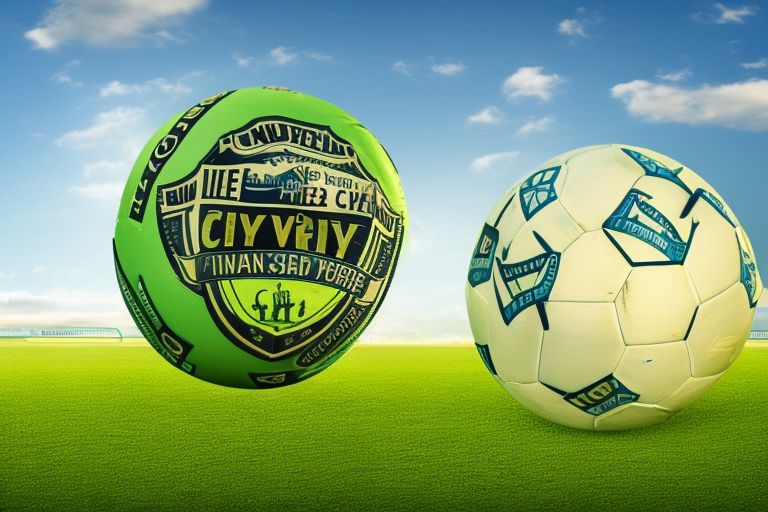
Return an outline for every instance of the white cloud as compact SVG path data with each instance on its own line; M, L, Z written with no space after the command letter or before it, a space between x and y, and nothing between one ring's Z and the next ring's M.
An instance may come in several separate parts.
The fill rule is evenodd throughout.
M768 288L764 288L760 297L758 300L758 302L757 306L763 308L768 308Z
M548 116L530 120L522 125L515 133L522 136L537 132L542 132L546 131L555 119L553 116Z
M114 182L108 182L90 183L83 185L77 185L69 187L69 192L76 196L84 199L113 201L117 200L121 197L125 184L121 181Z
M116 173L126 174L129 169L129 164L124 161L115 161L103 159L98 161L90 163L84 165L84 170L83 175L88 178L105 174L118 174Z
M504 115L501 110L494 106L488 106L478 112L467 117L466 123L471 124L488 124L492 125L499 124L504 121Z
M564 19L558 23L558 33L569 36L582 37L587 37L587 35L584 22L577 19Z
M73 86L78 87L83 85L83 83L72 78L69 74L64 71L59 71L51 77L55 82L60 83L67 84Z
M0 280L10 280L15 279L17 275L16 273L12 273L4 272L0 271Z
M618 84L611 89L612 96L622 101L631 115L646 120L656 122L674 122L696 125L708 124L755 131L768 130L768 80L755 80L711 86L705 85L692 89L672 85L656 84L643 80L636 80L631 82Z
M660 79L666 81L675 83L683 80L689 77L692 73L687 69L676 71L655 75Z
M470 168L473 172L480 173L488 170L492 168L497 168L507 166L519 155L519 151L511 151L507 152L503 152L483 155L474 159L470 164Z
M176 38L164 26L172 23L206 5L208 0L58 0L55 6L48 11L39 26L26 32L24 37L31 41L38 49L51 50L71 41L79 41L98 46L109 46L129 44L141 38L152 37L152 30L157 38L170 39Z
M242 57L236 54L233 57L239 67L243 67L244 68L249 66L253 60L253 57L250 56L246 57Z
M741 63L740 65L745 69L763 69L768 68L768 58L763 58L753 62Z
M541 65L531 67L521 67L513 74L508 77L504 82L502 86L502 90L509 100L514 100L524 97L533 97L545 102L550 101L555 93L558 86L565 80L556 74L543 74Z
M270 50L270 57L273 64L280 66L286 65L291 63L295 63L298 59L298 53L292 52L287 48L283 46L279 46Z
M92 124L86 128L67 132L55 141L59 146L76 149L89 149L97 147L120 147L131 153L142 146L147 137L147 132L144 128L145 114L144 109L119 106L111 110L97 114Z
M754 16L757 12L757 8L750 6L743 6L730 8L720 3L713 5L719 12L715 19L715 23L721 24L736 23L744 23L744 18L748 16Z
M399 60L394 62L392 66L392 71L407 76L412 76L414 67L415 69L415 64L404 60Z
M312 60L323 62L331 62L333 61L333 57L329 55L317 52L310 52L306 55Z
M166 94L175 95L186 94L192 92L191 88L178 79L176 82L171 82L163 78L158 78L141 83L131 84L121 82L117 80L111 81L100 89L99 93L100 97L120 96L131 94L141 94L153 92L161 92Z
M574 43L577 38L589 38L588 27L596 25L602 21L597 11L591 11L584 7L578 7L574 18L567 18L560 21L557 26L557 32L560 34L570 38L571 43Z
M433 65L431 69L434 72L438 74L450 76L458 74L465 70L465 66L462 62L456 62L454 63L448 63Z

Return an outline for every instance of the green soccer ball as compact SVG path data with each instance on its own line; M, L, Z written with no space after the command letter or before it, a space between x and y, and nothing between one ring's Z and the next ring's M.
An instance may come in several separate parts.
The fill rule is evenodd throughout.
M390 158L372 134L346 112L320 99L287 90L251 88L222 93L205 99L167 122L147 143L135 163L122 196L114 238L116 274L125 303L143 335L167 361L188 374L213 383L240 388L272 388L297 383L325 369L348 350L374 316L386 294L402 246L407 222L406 205L398 174Z

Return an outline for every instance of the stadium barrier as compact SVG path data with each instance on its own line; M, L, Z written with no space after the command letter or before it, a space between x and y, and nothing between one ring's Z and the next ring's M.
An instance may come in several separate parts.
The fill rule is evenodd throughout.
M764 341L768 341L768 330L754 330L750 332L749 340L753 340Z
M36 328L4 327L6 328L0 328L0 342L33 342L37 341L50 342L71 342L76 341L77 343L98 342L121 342L124 337L122 332L117 328L105 327L58 327Z

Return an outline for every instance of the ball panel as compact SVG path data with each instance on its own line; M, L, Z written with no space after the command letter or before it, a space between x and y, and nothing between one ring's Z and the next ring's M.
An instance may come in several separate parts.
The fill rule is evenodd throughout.
M561 165L567 165L570 160L581 154L609 147L609 145L602 144L604 145L595 145L587 146L568 151L550 159L538 166L539 169Z
M594 429L594 417L574 407L568 403L558 394L539 383L521 384L504 382L503 386L517 401L531 411L546 419L562 425L589 430Z
M490 344L490 339L488 326L487 313L490 309L487 302L480 289L476 289L467 284L465 290L465 295L470 326L474 339L477 344L486 345ZM479 286L488 287L487 283Z
M664 422L676 413L672 411L658 406L638 403L633 403L595 418L595 430L623 430L644 427Z
M585 232L600 229L604 222L619 205L629 189L643 174L642 170L633 165L621 151L614 147L606 146L580 154L570 159L567 165L568 175L559 201Z
M631 268L624 258L619 254L601 231L594 231L583 234L563 252L557 279L550 296L550 301L612 302L616 297L630 273Z
M665 408L676 411L680 411L686 408L703 395L724 373L722 373L706 377L691 377L669 396L659 402L658 405Z
M684 264L701 302L706 301L724 291L738 281L740 272L738 243L733 227L720 215L707 205L698 204L692 211L690 217L699 223L697 228Z
M677 161L668 156L647 148L628 145L619 144L613 146L623 152L632 163L640 168L645 175L665 180L679 187L685 191L690 192L690 187L681 179L680 175L685 167Z
M519 198L519 184L510 188L494 206L486 219L486 223L505 235L509 239L513 238L526 221L523 212Z
M719 295L701 304L698 310L687 339L692 366L692 376L703 377L719 374L728 368L742 350L750 329L754 313L749 304L747 296L741 283L736 283Z
M553 202L537 213L535 217L523 225L514 237L500 231L500 237L498 251L498 255L503 262L525 260L542 252L542 245L536 234L553 250L561 253L577 239L584 232L574 221L558 202Z
M523 311L513 320L509 326L505 325L500 315L491 315L489 322L490 338L489 347L498 375L503 381L521 383L532 383L538 380L539 359L541 351L541 345L544 334L542 323L536 308L528 308Z
M676 264L664 266L647 266L634 268L616 300L616 308L625 342L629 345L669 342L683 340L698 305L698 301L684 269Z
M613 303L552 302L545 305L550 329L544 332L539 372L539 381L566 392L573 392L581 389L612 373L621 357L624 347Z
M750 240L742 228L738 227L736 231L740 254L741 265L740 280L747 293L749 302L751 307L755 307L763 291L764 286L759 272Z
M655 404L672 393L691 377L689 356L687 346L684 341L670 343L628 346L625 350L613 375L630 389L640 395L638 402L648 404Z

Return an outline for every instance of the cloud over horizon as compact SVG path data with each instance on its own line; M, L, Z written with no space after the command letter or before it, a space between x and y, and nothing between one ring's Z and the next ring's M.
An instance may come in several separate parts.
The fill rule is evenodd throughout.
M686 88L674 85L652 83L646 80L635 80L630 82L616 84L611 89L612 96L623 102L628 113L637 118L654 122L673 122L694 125L714 125L737 129L756 131L768 130L768 80L754 80L716 85L703 85L696 88Z

